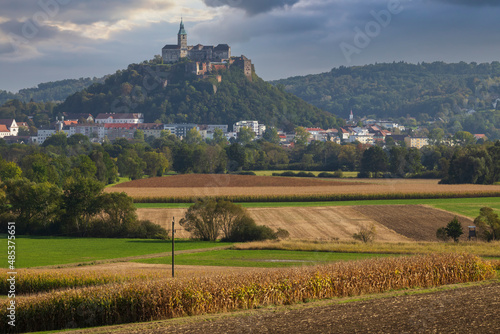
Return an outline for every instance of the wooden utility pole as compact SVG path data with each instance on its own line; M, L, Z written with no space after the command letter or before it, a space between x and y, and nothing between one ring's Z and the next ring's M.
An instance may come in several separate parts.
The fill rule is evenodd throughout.
M175 261L175 257L174 259L175 253L175 217L173 217L172 224L172 276L174 279L175 275L175 267L174 269Z

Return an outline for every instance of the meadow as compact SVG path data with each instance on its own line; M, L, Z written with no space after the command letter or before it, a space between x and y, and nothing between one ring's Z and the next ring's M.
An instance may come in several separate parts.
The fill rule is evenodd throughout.
M171 241L167 240L118 239L75 238L55 237L37 237L21 236L16 238L16 268L24 268L82 263L80 264L91 264L96 261L103 260L111 260L115 259L171 252ZM177 251L191 250L232 245L231 244L216 242L200 242L189 240L176 240L175 246ZM1 267L6 268L8 264L6 252L1 252L0 257ZM0 248L7 249L7 238L5 234L0 237Z
M181 265L214 266L247 267L273 268L324 264L329 262L350 261L391 256L388 254L366 253L344 253L322 252L307 251L265 250L216 250L193 254L182 254L175 256L176 264ZM161 258L156 258L140 260L135 260L135 262L154 264L171 264L171 257L165 257Z

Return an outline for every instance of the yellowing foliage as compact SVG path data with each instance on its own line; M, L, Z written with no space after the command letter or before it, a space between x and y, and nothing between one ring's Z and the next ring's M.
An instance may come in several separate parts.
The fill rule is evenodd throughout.
M75 327L85 327L154 320L209 313L224 312L239 309L247 309L269 305L282 305L291 304L311 299L322 299L376 293L392 290L420 287L428 287L465 282L485 280L496 276L490 263L471 255L448 254L378 259L353 262L342 262L319 266L256 271L243 274L192 279L164 280L140 280L49 293L16 298L16 317L21 320L14 329L20 332L50 330ZM0 306L0 317L6 318L6 305L8 301L3 301ZM6 332L7 322L0 322L0 332Z

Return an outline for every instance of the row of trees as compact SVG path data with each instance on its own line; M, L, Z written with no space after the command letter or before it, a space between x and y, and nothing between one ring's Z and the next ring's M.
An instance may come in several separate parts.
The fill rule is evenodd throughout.
M18 234L39 235L64 235L78 237L117 237L140 238L167 238L167 233L163 228L148 221L140 221L136 215L133 200L124 193L103 193L104 184L92 178L76 177L70 177L65 180L62 187L46 181L37 183L16 175L1 183L2 192L0 199L0 221L5 227L8 221L17 221L16 227Z
M133 179L160 176L169 171L181 173L214 173L237 172L243 170L287 170L360 171L360 177L423 177L442 178L442 183L467 183L490 184L500 180L500 143L487 142L479 145L453 146L437 145L424 147L420 150L390 143L384 147L355 144L340 145L332 142L314 142L305 146L298 130L295 148L284 148L280 146L276 130L271 128L265 134L263 139L252 141L254 134L245 128L237 142L228 143L221 130L216 132L213 139L203 141L199 133L193 129L182 141L164 130L160 138L144 138L139 132L135 141L120 139L100 145L91 143L87 137L79 134L67 138L65 134L57 134L47 139L42 146L17 145L0 145L0 177L8 178L10 174L20 174L31 181L39 183L50 182L61 187L66 179L71 176L96 179L105 184L115 183L119 175Z

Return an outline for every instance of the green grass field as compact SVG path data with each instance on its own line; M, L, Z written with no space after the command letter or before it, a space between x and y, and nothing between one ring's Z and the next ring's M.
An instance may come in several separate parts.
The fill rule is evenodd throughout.
M468 198L446 199L420 199L398 200L374 200L352 201L326 202L277 202L241 203L242 206L247 208L300 207L335 206L377 205L426 205L474 218L479 214L479 208L486 206L491 207L500 213L500 197L490 197L488 198ZM145 203L135 203L136 208L188 208L193 204Z
M16 267L19 268L89 262L99 260L103 260L160 253L171 251L171 241L155 240L129 239L105 239L83 238L39 237L20 237L15 239L16 245ZM176 250L184 250L209 248L227 245L232 245L229 243L224 243L202 242L183 240L176 240ZM6 251L0 253L0 268L8 268ZM7 250L7 235L0 235L0 249Z
M278 267L284 267L323 264L329 262L358 260L379 257L396 256L385 254L353 253L337 253L319 252L297 251L265 250L216 250L193 254L180 254L175 256L175 263L179 265L214 266L249 267L261 267L265 268ZM155 264L171 264L171 257L137 260L133 262Z

